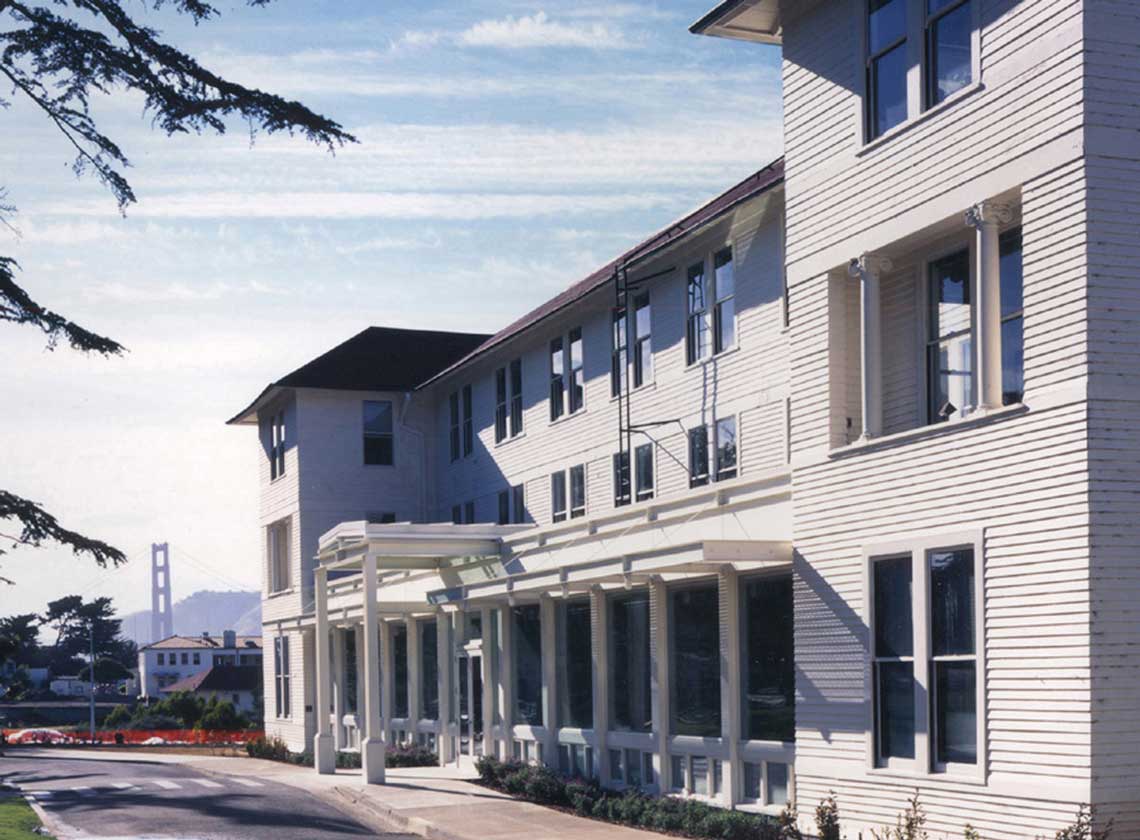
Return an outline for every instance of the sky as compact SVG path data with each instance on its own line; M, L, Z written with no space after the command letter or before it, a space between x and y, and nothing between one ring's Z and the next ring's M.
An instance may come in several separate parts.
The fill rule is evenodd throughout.
M0 252L20 260L20 283L42 304L128 346L123 358L86 357L64 347L49 352L34 329L0 324L0 486L41 503L67 526L125 550L129 564L107 572L59 547L19 548L0 559L0 573L16 581L0 588L0 615L43 610L48 601L67 594L110 595L122 612L149 607L149 545L170 543L174 600L199 590L259 587L256 432L223 424L269 383L369 325L493 332L655 231L770 162L782 152L779 55L775 48L690 35L686 28L714 3L710 0L646 3L324 0L281 0L263 8L218 1L221 16L196 27L172 11L127 2L126 9L212 70L243 84L294 98L338 121L361 141L332 154L295 137L254 135L240 122L224 135L167 137L154 127L138 96L120 92L92 103L97 120L132 160L127 174L140 201L123 215L95 178L74 176L68 144L34 108L15 97L0 115L0 184L18 210L15 233L0 228Z

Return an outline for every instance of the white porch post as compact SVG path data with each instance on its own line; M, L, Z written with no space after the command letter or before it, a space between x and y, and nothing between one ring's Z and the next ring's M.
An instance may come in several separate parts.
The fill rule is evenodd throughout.
M451 678L455 659L453 638L451 632L452 618L456 613L439 612L436 622L437 644L438 706L437 752L440 766L444 766L454 759L451 750L452 739L448 729L451 720L452 698Z
M418 738L416 731L416 722L420 719L421 707L422 660L419 621L410 615L406 615L405 620L407 647L408 671L407 687L408 697L408 718L411 731L410 736L415 742Z
M974 358L977 410L986 411L1000 408L1003 402L1002 375L1000 260L999 227L1012 221L1014 214L1011 204L986 199L965 212L966 223L975 228L977 241L973 296L975 309L975 325Z
M483 755L492 757L494 753L493 741L494 705L496 687L495 682L497 675L493 672L492 663L492 645L491 645L493 613L490 607L480 607L480 624L482 629L481 662L483 730Z
M671 780L671 762L669 754L670 703L668 591L663 580L659 575L654 575L649 584L650 630L652 727L656 742L655 757L655 773L662 791L666 791L675 785L681 786L685 780Z
M608 755L606 737L609 726L609 691L608 678L609 672L608 659L609 647L608 643L609 631L605 592L598 584L590 589L590 599L592 634L592 647L593 723L595 743L593 772L598 780L607 778L606 768Z
M379 627L380 634L379 649L381 679L382 717L382 725L386 740L390 735L390 726L394 711L394 682L393 651L391 625L388 621L381 621Z
M340 751L346 748L343 724L343 719L346 712L345 697L344 693L346 684L346 656L344 631L339 627L334 627L331 632L332 656L331 674L332 678L333 735L334 749Z
M364 683L364 700L363 709L358 709L358 721L363 713L365 737L361 743L363 778L365 783L383 783L385 779L385 745L381 727L381 707L378 640L377 572L375 559L365 555L363 566L364 589L363 618L363 674L358 674L358 683Z
M501 607L502 617L500 639L501 648L499 662L499 689L500 705L504 738L504 758L509 760L513 755L514 670L514 646L513 642L514 632L513 605L508 602Z
M365 694L366 688L364 678L365 672L364 668L363 631L363 625L355 624L350 630L354 635L354 662L356 677L356 695L354 699L355 705L358 737L362 737L361 732L361 722L363 718L365 706Z
M741 766L739 759L741 735L741 647L738 573L733 568L724 566L718 575L718 588L720 645L721 734L728 747L728 758L723 767L723 787L720 797L723 805L731 807L741 799L742 787L738 771Z
M849 275L861 281L860 329L861 333L861 403L863 430L862 439L869 439L880 436L882 432L882 378L881 331L880 275L892 269L891 259L881 255L866 253L850 261Z
M542 688L543 722L546 735L543 751L544 763L551 767L558 767L558 705L557 678L558 668L557 645L557 604L547 593L540 596L540 645L542 661Z
M319 565L315 571L315 618L316 622L315 641L315 695L314 713L316 724L316 733L313 746L316 771L322 774L335 773L335 756L333 740L330 732L329 709L330 665L329 634L327 607L327 570Z

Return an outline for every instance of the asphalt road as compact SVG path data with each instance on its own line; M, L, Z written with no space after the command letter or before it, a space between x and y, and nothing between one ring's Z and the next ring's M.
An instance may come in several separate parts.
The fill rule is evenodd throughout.
M408 838L397 834L379 835L313 795L302 790L261 779L200 773L182 765L142 760L123 761L99 757L96 753L81 757L53 755L49 750L10 750L0 758L0 781L17 787L34 798L61 830L60 838L100 837L139 840L246 840L250 838L271 838L275 840L328 840L365 837Z

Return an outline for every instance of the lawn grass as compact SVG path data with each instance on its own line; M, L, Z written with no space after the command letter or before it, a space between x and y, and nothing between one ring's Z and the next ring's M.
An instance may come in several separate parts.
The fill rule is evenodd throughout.
M28 804L21 796L0 793L0 840L43 840L47 835L38 834L33 831L41 825L39 819Z

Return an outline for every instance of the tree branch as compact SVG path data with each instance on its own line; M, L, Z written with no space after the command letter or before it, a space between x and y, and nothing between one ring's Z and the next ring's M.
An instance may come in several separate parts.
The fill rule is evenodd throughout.
M88 555L101 567L111 566L116 567L125 562L127 558L121 551L101 541L92 539L62 527L54 517L37 504L0 489L0 520L15 519L21 526L21 534L16 543L39 547L46 540L70 547L75 555ZM6 553L0 548L0 554Z

